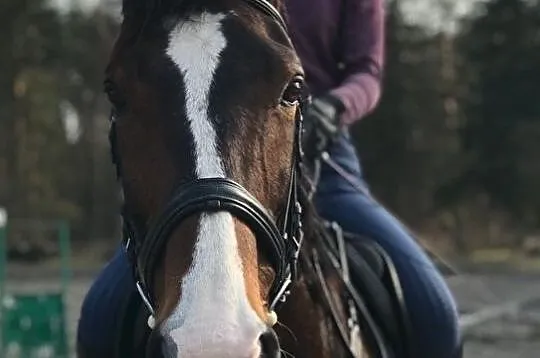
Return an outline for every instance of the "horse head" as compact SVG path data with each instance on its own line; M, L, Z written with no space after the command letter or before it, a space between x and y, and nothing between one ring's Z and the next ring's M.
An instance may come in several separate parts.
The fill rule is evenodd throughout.
M275 357L279 355L279 345L272 327L277 320L274 308L285 296L294 273L294 265L301 238L301 209L299 205L296 180L300 155L299 147L301 128L300 103L304 94L303 71L278 10L280 3L263 0L124 0L122 25L106 71L105 89L113 108L111 130L112 149L123 193L123 216L125 244L138 281L137 286L149 312L153 335L160 338L160 349L165 357Z

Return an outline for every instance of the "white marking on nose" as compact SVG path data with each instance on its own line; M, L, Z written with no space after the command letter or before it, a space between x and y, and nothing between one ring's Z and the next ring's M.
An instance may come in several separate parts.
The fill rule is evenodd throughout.
M169 341L168 351L178 350L178 357L226 358L230 356L236 358L242 355L242 350L252 350L258 342L259 335L265 330L265 326L250 306L246 295L240 259L238 253L233 224L229 214L218 213L214 214L202 214L198 239L195 249L192 266L182 282L182 295L180 303L163 327L162 333L175 343L172 348Z
M229 213L202 214L191 266L181 283L182 296L178 305L162 327L161 332L165 339L164 350L167 357L211 358L240 357L258 357L260 353L257 339L266 328L249 303L246 292L241 259L239 255L233 219ZM185 82L187 117L195 143L196 171L198 177L225 177L225 171L218 150L215 130L209 117L209 93L216 69L219 65L221 53L226 46L226 40L221 29L221 21L225 15L207 13L180 24L171 32L167 52L182 73Z

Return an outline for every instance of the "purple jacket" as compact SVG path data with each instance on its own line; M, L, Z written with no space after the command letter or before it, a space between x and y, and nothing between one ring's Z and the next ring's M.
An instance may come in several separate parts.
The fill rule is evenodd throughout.
M374 109L379 100L381 92L381 76L384 58L384 7L383 0L285 0L289 31L306 72L306 80L314 96L330 93L336 96L342 101L346 108L342 118L342 123L347 126L362 118Z

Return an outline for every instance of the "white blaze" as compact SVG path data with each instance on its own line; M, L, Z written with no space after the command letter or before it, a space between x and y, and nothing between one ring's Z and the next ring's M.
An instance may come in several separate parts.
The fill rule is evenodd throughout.
M212 358L217 357L259 356L255 345L258 337L266 328L254 311L248 301L232 216L227 213L202 214L191 267L181 282L181 300L170 317L163 325L162 332L165 338L165 348L167 356ZM167 54L176 65L183 76L186 90L186 103L187 117L194 140L196 161L196 173L199 178L208 177L225 177L225 172L218 148L215 130L209 117L209 94L215 73L220 61L220 56L227 43L221 29L221 21L225 16L221 14L205 14L181 23L170 34ZM240 352L251 348L255 348L254 352Z

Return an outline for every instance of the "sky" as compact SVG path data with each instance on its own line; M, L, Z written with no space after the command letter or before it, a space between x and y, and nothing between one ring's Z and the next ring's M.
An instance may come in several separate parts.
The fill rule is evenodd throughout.
M456 20L468 14L479 4L488 0L402 0L403 9L408 20L416 22L433 30L445 29L452 32L457 31L457 25ZM447 14L443 9L443 4L447 5Z
M65 9L70 7L73 6L79 7L84 10L93 10L102 1L100 0L49 0L49 1L53 6L58 8L61 9Z

